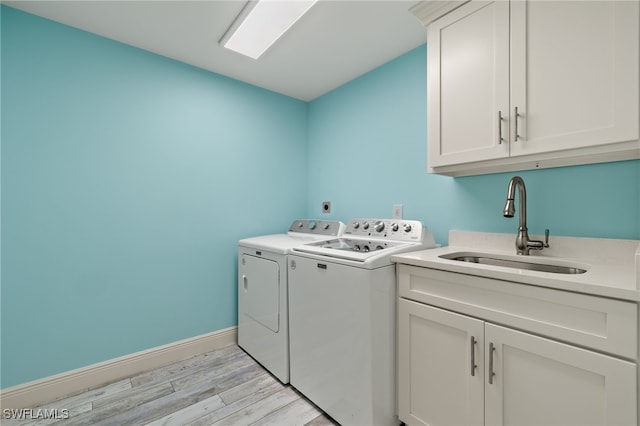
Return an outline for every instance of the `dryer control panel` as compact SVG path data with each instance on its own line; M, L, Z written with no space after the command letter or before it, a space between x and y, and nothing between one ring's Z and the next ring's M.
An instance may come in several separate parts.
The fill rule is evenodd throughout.
M314 220L295 220L291 225L288 232L318 235L335 236L341 236L346 226L342 222L338 221Z

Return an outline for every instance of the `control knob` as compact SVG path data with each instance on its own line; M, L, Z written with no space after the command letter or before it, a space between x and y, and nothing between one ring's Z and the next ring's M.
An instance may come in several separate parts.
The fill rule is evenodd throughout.
M411 225L407 223L403 225L403 228L404 232L408 232L407 233L411 231L412 229Z
M368 222L364 222L363 227L363 229L367 230L369 228L369 224Z
M399 227L400 226L396 223L393 223L391 226L393 232L398 231Z
M316 223L315 221L311 221L308 223L308 227L310 230L314 230L316 227Z
M330 227L330 225L329 224L325 224L323 228L324 230L328 230Z
M381 232L384 230L385 226L384 222L380 221L376 222L376 223L374 228L376 232Z
M358 229L360 227L360 223L358 222L354 222L353 224L353 228L356 229Z

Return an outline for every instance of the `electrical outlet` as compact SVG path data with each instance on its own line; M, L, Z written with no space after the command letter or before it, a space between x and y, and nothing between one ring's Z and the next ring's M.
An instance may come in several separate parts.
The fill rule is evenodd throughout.
M392 214L392 218L395 219L403 219L403 205L401 204L395 204L394 206L393 204Z
M327 214L331 212L331 202L329 201L323 201L322 204L322 213Z

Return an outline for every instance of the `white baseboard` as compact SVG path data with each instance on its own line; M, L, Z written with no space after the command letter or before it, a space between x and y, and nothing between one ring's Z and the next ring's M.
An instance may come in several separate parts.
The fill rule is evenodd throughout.
M117 358L1 390L0 395L0 407L5 408L37 408L37 404L62 398L71 394L118 380L189 358L193 356L219 349L237 343L237 326L224 329Z

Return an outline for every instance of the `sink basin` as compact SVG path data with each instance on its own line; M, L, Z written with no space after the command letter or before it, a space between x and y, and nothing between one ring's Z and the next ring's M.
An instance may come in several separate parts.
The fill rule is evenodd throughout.
M507 258L496 255L473 253L452 253L439 256L440 258L470 263L480 264L503 267L536 271L561 274L583 274L587 270L574 266L532 262Z

